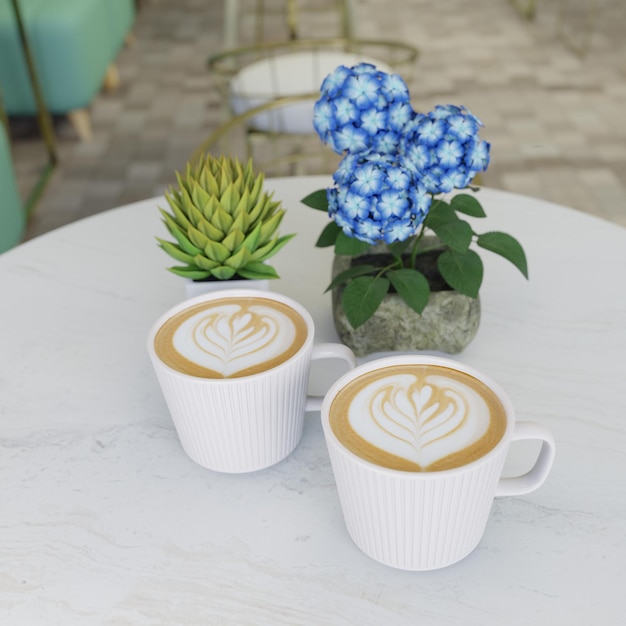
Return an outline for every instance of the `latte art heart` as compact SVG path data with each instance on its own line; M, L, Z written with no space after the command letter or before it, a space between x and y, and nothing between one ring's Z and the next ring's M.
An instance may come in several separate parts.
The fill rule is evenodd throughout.
M163 322L154 337L154 349L160 360L166 365L183 374L206 379L238 378L259 374L275 368L290 359L299 352L309 338L309 327L302 315L289 305L271 297L244 295L233 295L216 298L194 304L177 312Z
M276 309L262 304L252 304L248 306L237 303L224 303L203 309L180 324L173 336L173 347L186 359L202 367L219 373L224 377L231 377L243 371L278 358L292 346L296 335L295 325L289 317Z
M490 412L487 403L476 390L459 380L430 373L423 377L408 373L399 373L378 378L361 388L350 402L348 416L349 424L359 436L380 450L413 463L422 468L426 468L450 455L465 450L484 436L490 426Z

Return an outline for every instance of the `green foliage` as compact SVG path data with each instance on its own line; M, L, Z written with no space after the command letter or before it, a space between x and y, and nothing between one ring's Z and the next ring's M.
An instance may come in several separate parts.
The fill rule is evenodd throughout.
M473 244L497 254L509 261L528 279L527 259L521 245L513 236L500 232L476 233L469 222L461 218L458 214L475 218L487 217L483 208L476 196L466 193L459 193L448 202L434 198L430 209L417 235L404 241L385 245L383 251L378 247L375 253L388 253L391 260L384 268L373 265L369 259L359 264L358 257L372 251L372 245L347 236L333 221L325 227L316 245L320 247L334 246L335 254L356 257L351 267L334 278L326 290L342 288L342 306L347 317L355 329L372 316L392 287L409 307L421 315L429 300L430 286L427 279L416 267L419 255L434 250L424 245L424 236L428 231L436 235L437 269L449 288L473 298L477 298L483 279L483 263L477 252L470 248ZM306 205L319 210L329 210L325 190L319 190L302 200Z
M348 282L343 292L342 303L346 316L355 329L371 317L382 302L388 291L390 283L388 279L378 276L360 276Z
M328 205L327 194L325 189L321 189L315 191L307 196L301 200L303 204L312 208L323 211L328 212Z
M159 246L176 261L183 264L169 268L174 274L194 280L228 280L234 278L261 279L278 277L275 269L265 263L291 239L293 235L279 236L278 229L284 214L279 202L263 191L264 176L254 174L251 161L244 166L236 159L205 155L194 166L188 164L184 175L177 173L177 188L171 187L165 195L170 211L160 209L163 222L175 241L157 238Z

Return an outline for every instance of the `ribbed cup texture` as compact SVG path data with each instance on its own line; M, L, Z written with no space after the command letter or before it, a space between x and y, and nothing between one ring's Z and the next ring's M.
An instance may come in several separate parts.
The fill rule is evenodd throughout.
M173 373L157 360L153 362L162 390L182 446L189 457L202 466L216 471L236 473L254 471L268 467L282 460L295 449L302 435L310 357L310 349L304 349L280 368L257 375L227 381L189 378Z
M401 472L390 472L356 461L335 441L329 440L329 450L338 491L348 533L357 546L372 558L392 567L409 570L427 570L445 567L467 556L479 543L483 535L504 461L506 450L460 472L433 473L426 475Z

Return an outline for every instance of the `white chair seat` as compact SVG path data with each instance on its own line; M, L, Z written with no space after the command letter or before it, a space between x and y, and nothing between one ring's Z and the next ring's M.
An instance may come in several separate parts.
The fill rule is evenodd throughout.
M239 115L253 108L270 102L276 98L309 94L318 94L322 82L327 75L340 65L350 67L361 62L367 62L376 65L378 69L388 72L394 72L388 65L375 59L354 53L330 50L306 50L274 56L257 61L245 67L234 76L231 83L231 106L234 113ZM260 131L299 134L313 133L313 111L314 103L318 96L314 95L309 102L300 102L260 114L249 121L250 127Z

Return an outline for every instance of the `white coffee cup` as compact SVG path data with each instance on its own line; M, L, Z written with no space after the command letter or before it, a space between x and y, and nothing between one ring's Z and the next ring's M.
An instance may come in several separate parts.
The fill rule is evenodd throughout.
M354 543L371 558L390 566L407 570L430 570L450 565L466 557L481 541L495 496L520 495L536 490L547 478L555 456L555 440L546 428L531 422L516 423L512 403L501 387L488 377L468 366L447 358L411 355L386 357L363 364L340 377L328 390L321 409L322 424L347 530ZM519 477L501 478L502 471L511 441L529 439L543 442L538 457L530 471ZM465 416L482 416L474 420Z
M311 360L328 358L344 360L350 369L355 366L355 356L346 346L339 344L314 344L314 322L306 309L290 298L273 292L240 289L217 291L186 300L164 313L153 325L148 338L148 351L182 446L189 457L202 466L217 471L234 473L255 471L278 463L293 451L301 439L305 411L320 409L322 398L307 397L308 378Z

